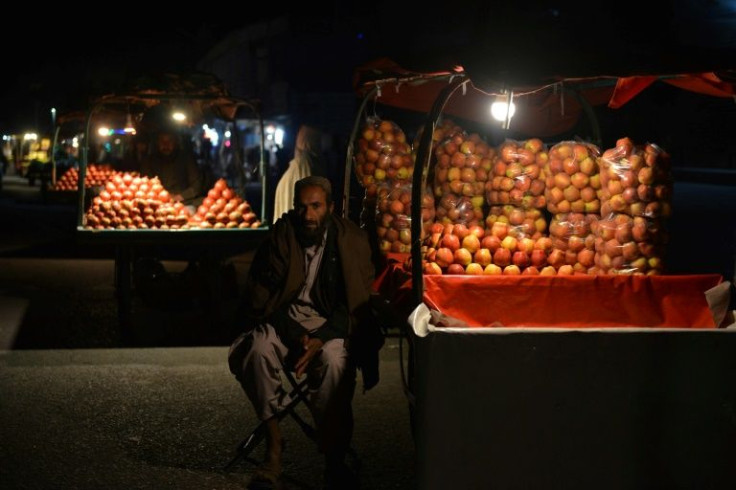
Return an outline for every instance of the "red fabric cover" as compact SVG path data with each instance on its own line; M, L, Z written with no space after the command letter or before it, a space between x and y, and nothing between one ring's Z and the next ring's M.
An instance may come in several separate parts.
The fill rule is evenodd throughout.
M453 73L464 74L463 67L453 67L453 71L442 71L422 73L406 70L388 58L379 58L356 68L354 75L354 86L359 94L366 94L369 81L382 80L381 93L378 102L385 105L427 113L441 90L445 86ZM660 80L683 89L712 96L729 97L736 95L736 89L733 84L723 81L713 72L706 73L618 77L615 87L595 87L582 89L582 95L592 106L607 102L610 108L620 108L653 83ZM538 137L551 136L567 130L575 124L581 112L579 104L572 96L565 99L565 115L561 114L560 97L550 89L534 93L536 89L549 84L545 82L536 87L515 87L515 92L528 94L517 99L517 114L511 123L516 131ZM445 114L485 123L489 120L489 95L474 87L471 82L463 95L461 88L448 102L444 110ZM596 81L612 77L590 77L570 80L574 82ZM413 82L397 84L389 80L414 78Z
M718 76L712 73L706 73L675 76L671 78L662 78L662 81L683 89L707 95L722 97L731 97L736 95L736 91L732 84L721 81ZM612 108L619 108L632 99L646 88L660 78L657 76L637 76L635 77L623 77L618 79L615 90L608 104Z
M380 58L356 68L354 75L354 85L357 93L364 95L371 87L367 83L376 80L382 80L376 101L380 104L424 113L428 113L440 92L449 82L451 75L464 73L461 67L456 67L454 72L448 71L421 73L409 71L387 58ZM582 111L580 104L573 95L565 94L563 115L561 96L550 88L535 93L536 87L519 87L521 93L532 92L516 98L517 112L511 123L514 131L538 137L549 137L569 130L576 124ZM469 83L465 89L459 88L448 101L443 110L445 115L487 124L490 120L490 107L493 97ZM592 105L604 104L609 100L614 90L613 86L586 88L581 94ZM398 78L414 78L412 82L395 83Z
M465 322L470 328L480 326L590 328L623 327L716 328L703 292L722 282L722 276L715 274L701 275L659 276L633 276L621 275L599 276L451 276L424 275L424 301L427 306ZM385 267L378 275L374 284L374 289L401 311L410 311L412 304L411 274L402 267L407 254L389 254Z
M497 322L502 326L553 327L583 328L588 327L633 327L712 328L716 327L704 295L705 291L720 283L723 279L719 274L677 276L633 276L621 275L597 276L424 276L424 302L431 308L463 321L469 326L489 326Z

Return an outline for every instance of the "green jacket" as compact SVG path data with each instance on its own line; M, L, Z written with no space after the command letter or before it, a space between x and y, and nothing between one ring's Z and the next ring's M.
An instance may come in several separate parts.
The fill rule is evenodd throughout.
M382 332L370 306L374 271L369 243L364 231L349 220L332 215L327 222L328 235L318 277L310 294L317 310L328 320L314 335L324 341L334 338L345 338L348 351L358 367L362 370L365 389L369 389L378 382L378 351L383 344ZM286 314L288 306L298 295L305 281L304 252L296 237L295 231L296 213L292 209L274 224L272 231L256 252L246 281L242 310L247 331L262 323L271 323L285 343L293 345L303 331Z

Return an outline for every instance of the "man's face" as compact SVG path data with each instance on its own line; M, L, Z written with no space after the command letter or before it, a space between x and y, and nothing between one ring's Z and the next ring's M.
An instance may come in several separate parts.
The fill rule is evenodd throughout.
M174 151L176 146L175 141L173 136L168 134L162 134L158 136L157 143L158 150L160 154L167 157L171 155Z
M301 189L297 199L296 208L298 214L300 218L298 233L303 242L308 245L313 245L319 242L324 234L327 216L333 212L333 203L326 204L326 193L320 186L308 186Z

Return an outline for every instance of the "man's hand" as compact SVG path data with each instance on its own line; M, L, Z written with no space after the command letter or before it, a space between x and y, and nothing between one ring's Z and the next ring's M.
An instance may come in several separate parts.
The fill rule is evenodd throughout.
M320 352L323 345L323 343L320 339L314 338L305 335L301 337L301 342L304 352L295 365L295 372L297 379L303 375L309 364L316 354Z
M180 194L171 194L170 197L174 202L179 202L183 201L183 196Z

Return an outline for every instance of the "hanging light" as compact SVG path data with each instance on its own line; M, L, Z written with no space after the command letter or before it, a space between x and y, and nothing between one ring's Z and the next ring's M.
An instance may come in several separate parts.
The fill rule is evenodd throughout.
M504 128L508 130L508 124L511 118L514 116L516 108L513 102L513 92L503 91L501 94L497 95L495 100L491 105L491 114L494 119L504 122Z
M125 134L132 134L132 135L136 134L136 130L133 123L132 117L130 113L128 113L126 117L126 122L125 126L123 130Z

